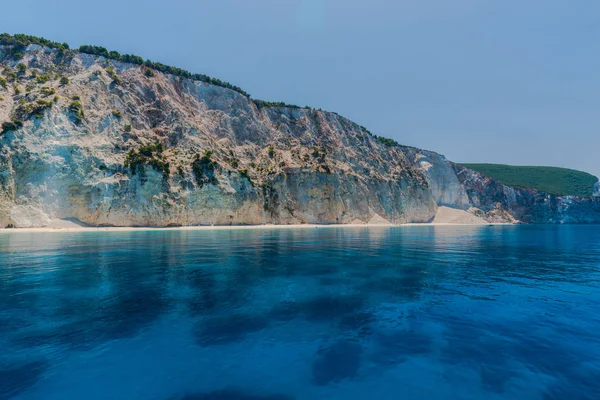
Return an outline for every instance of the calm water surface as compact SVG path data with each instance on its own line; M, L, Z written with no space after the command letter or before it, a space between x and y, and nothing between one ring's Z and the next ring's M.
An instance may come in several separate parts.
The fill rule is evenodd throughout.
M437 227L278 229L268 230L160 231L77 233L0 233L0 399L37 400L182 400L523 399L600 399L600 226L512 226L504 227Z

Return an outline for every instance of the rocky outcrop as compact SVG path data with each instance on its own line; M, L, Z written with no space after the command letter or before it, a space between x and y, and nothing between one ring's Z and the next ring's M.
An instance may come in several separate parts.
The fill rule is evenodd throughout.
M264 106L236 91L155 71L149 74L146 67L107 60L103 57L30 45L17 61L0 45L0 62L5 68L6 89L0 86L0 123L4 123L0 141L0 226L41 227L58 218L73 218L94 226L149 226L335 223L399 223L432 221L439 205L465 210L489 221L560 222L600 222L597 200L553 197L538 192L513 189L454 164L437 153L400 146L386 146L357 124L336 114L308 109Z
M594 197L556 196L530 189L513 188L502 185L501 183L462 166L453 164L459 180L466 190L471 204L485 214L487 220L508 217L524 223L546 224L551 223L598 223L600 219L600 198Z
M593 193L593 197L600 197L600 181L597 181L594 186Z

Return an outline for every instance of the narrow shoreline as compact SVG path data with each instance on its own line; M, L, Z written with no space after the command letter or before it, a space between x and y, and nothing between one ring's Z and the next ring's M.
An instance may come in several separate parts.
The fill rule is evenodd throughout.
M464 224L458 223L407 223L405 224L308 224L286 225L264 224L266 225L240 225L196 226L164 227L76 227L52 228L48 227L32 228L0 228L0 234L5 233L63 233L94 232L120 232L143 231L203 231L226 230L248 230L257 229L261 230L270 229L306 229L347 228L386 228L409 227L419 226L426 227L452 226L475 227L513 225L509 223Z

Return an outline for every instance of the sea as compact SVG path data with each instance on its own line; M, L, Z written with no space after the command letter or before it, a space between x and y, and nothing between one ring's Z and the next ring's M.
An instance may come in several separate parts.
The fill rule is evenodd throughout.
M109 232L2 232L0 238L0 400L276 400L519 399L600 399L600 226L517 226L314 227L282 229L148 230Z

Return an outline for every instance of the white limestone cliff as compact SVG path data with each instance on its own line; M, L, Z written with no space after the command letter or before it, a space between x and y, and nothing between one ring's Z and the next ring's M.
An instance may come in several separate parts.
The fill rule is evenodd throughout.
M191 225L381 223L431 222L440 206L460 209L486 221L512 222L527 219L528 210L538 206L535 199L521 205L522 193L461 169L437 153L401 146L386 146L357 124L336 114L303 108L263 107L236 91L158 72L148 77L143 67L76 52L61 56L58 51L31 44L17 62L0 45L0 65L6 68L3 74L16 73L19 62L28 68L4 88L0 87L0 123L9 123L14 117L22 121L22 126L7 127L0 136L0 227L42 227L57 219L73 218L93 226L180 226ZM578 222L566 214L553 221L551 211L541 213L527 222Z

